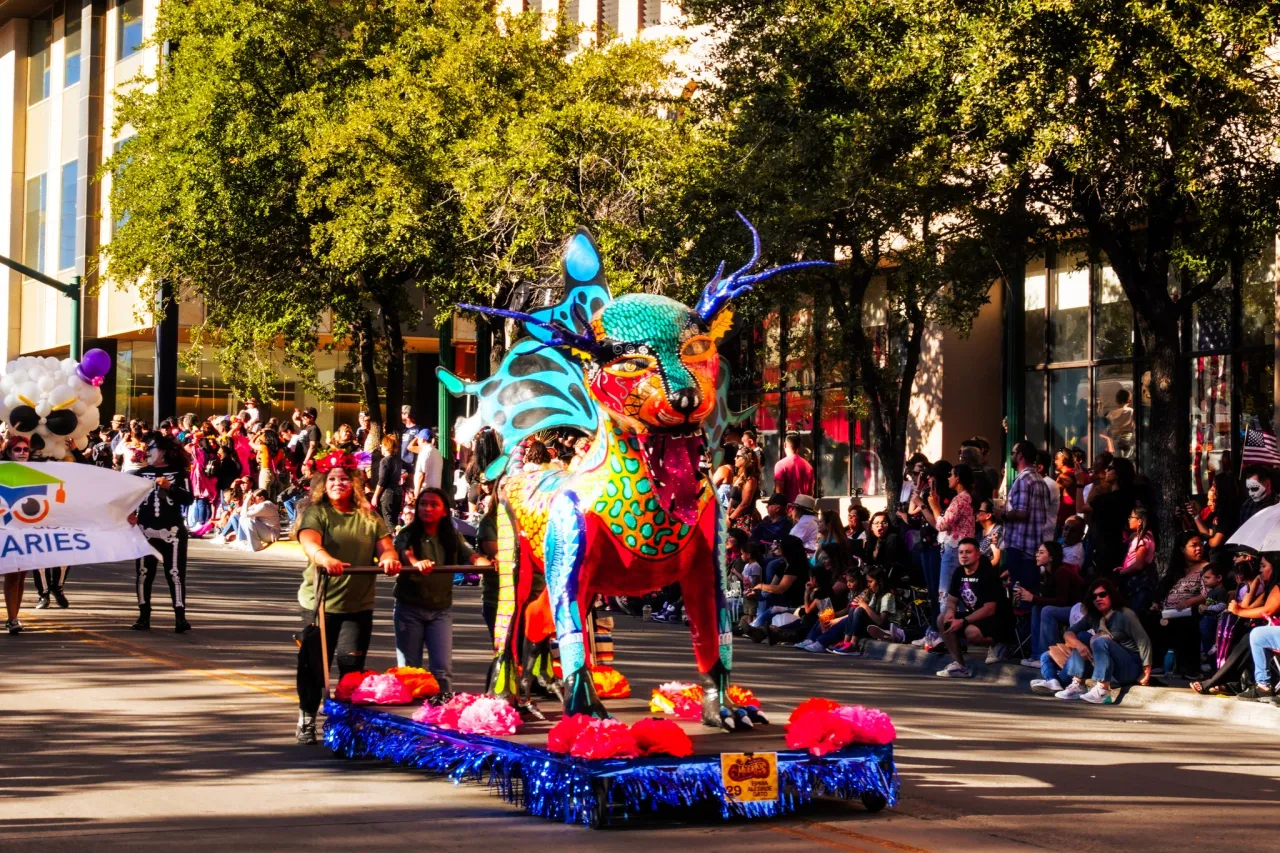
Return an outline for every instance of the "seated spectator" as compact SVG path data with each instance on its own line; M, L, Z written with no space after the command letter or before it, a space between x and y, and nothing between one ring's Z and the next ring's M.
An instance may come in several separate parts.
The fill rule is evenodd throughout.
M1065 521L1063 527L1062 552L1062 563L1073 566L1078 572L1083 568L1085 557L1085 547L1083 542L1086 531L1085 523L1079 515L1073 515Z
M756 642L761 642L768 636L766 627L774 615L788 613L802 604L805 585L810 573L811 565L803 544L797 537L787 535L781 541L782 564L779 577L773 581L755 585L749 592L758 598L757 613L746 633Z
M1198 532L1188 531L1179 535L1169 568L1160 584L1159 593L1148 618L1157 661L1163 660L1167 651L1172 650L1175 655L1175 672L1165 673L1170 676L1177 674L1189 680L1200 678L1199 631L1199 615L1196 608L1206 600L1202 572L1208 564L1204 557L1204 544Z
M238 516L239 521L234 534L235 543L237 548L256 552L279 540L281 531L279 510L276 504L269 500L267 489L258 489L250 494L244 502ZM228 536L225 541L231 541L232 537Z
M843 628L841 624L849 613L855 599L862 594L865 588L865 577L856 571L847 571L838 585L842 594L838 610L834 601L830 611L819 614L818 624L812 625L805 639L795 644L795 647L808 651L821 652L843 639Z
M969 678L971 673L964 663L962 640L991 646L986 662L993 663L1002 658L1012 621L1008 597L995 570L981 558L978 541L968 536L958 544L959 569L953 576L937 626L952 661L944 669L937 672L938 677Z
M854 498L855 502L850 504L847 511L846 535L849 540L856 556L862 558L862 550L865 543L868 526L871 515L870 511Z
M1229 607L1229 611L1241 619L1260 620L1261 624L1252 628L1248 635L1248 644L1253 666L1253 685L1238 692L1236 697L1243 700L1270 701L1277 704L1277 686L1271 675L1275 652L1280 652L1280 585L1275 567L1280 560L1280 554L1272 552L1263 555L1262 567L1271 566L1265 599L1256 607L1244 608L1233 602Z
M1042 654L1042 678L1031 682L1031 691L1042 694L1049 693L1061 699L1079 699L1094 704L1110 704L1113 700L1110 691L1114 684L1149 684L1153 651L1148 636L1136 614L1126 606L1116 585L1107 577L1089 584L1084 616L1068 628L1063 641L1070 655L1060 669L1053 657L1053 649ZM1086 661L1091 661L1095 685L1091 690L1085 687ZM1063 688L1059 679L1061 673L1071 677L1071 683Z
M758 599L746 593L763 581L763 566L765 555L763 544L757 541L748 540L744 547L744 562L741 571L743 595L743 618L747 625L756 616L758 605Z
M832 578L841 578L850 564L850 547L844 527L840 523L837 512L828 510L821 513L818 522L818 547L813 558L813 565L824 568Z
M1243 552L1235 557L1234 574L1239 583L1226 612L1220 614L1213 652L1213 663L1217 666L1214 675L1205 681L1192 682L1189 687L1196 692L1217 695L1237 693L1250 664L1250 648L1246 640L1254 621L1237 616L1237 611L1248 611L1263 604L1275 577L1273 557L1280 562L1280 554L1264 554L1260 556Z
M830 651L835 654L856 656L860 654L859 639L870 638L904 643L905 637L899 623L901 618L894 593L887 583L885 570L873 566L866 574L866 590L856 599L850 603L849 614L842 622L841 640L830 647Z
M979 543L980 553L994 568L1003 573L1001 565L1001 553L1003 534L1003 527L995 521L993 501L987 499L976 504L975 517L976 525L975 536Z
M895 530L888 513L881 511L872 515L868 527L862 557L864 564L868 566L878 566L891 571L895 568L905 568L908 560L905 544L900 534Z
M786 516L787 502L785 497L776 493L767 500L766 517L752 527L751 534L751 539L765 545L766 551L773 550L783 537L789 534L792 528L792 521Z
M1119 572L1119 587L1125 598L1138 613L1145 612L1154 592L1156 578L1154 564L1156 553L1156 545L1153 534L1148 528L1149 521L1147 510L1142 505L1135 505L1128 514L1128 531L1125 536L1125 554ZM1095 552L1094 572L1109 571L1109 567L1098 562Z
M812 496L805 494L798 495L788 506L788 511L792 524L790 535L799 538L809 553L816 553L820 541L819 536L816 500Z
M1031 623L1032 657L1021 660L1022 665L1036 668L1040 667L1040 656L1057 641L1059 628L1068 624L1072 606L1081 598L1084 582L1075 567L1063 562L1064 547L1056 540L1047 540L1039 546L1035 555L1036 564L1041 573L1041 589L1045 594L1034 593L1025 587L1017 587L1017 600L1031 607Z
M1212 671L1213 667L1208 664L1208 657L1215 644L1218 624L1221 616L1228 607L1229 592L1225 585L1224 571L1218 565L1211 563L1202 570L1202 582L1206 597L1200 608L1201 668L1202 672Z

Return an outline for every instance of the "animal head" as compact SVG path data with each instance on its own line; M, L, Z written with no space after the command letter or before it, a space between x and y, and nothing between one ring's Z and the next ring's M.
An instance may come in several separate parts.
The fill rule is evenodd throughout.
M663 296L641 293L612 298L607 289L599 252L589 232L581 228L567 241L562 263L566 297L558 305L530 313L468 305L458 307L522 321L545 346L571 352L581 360L592 397L615 418L628 422L637 433L687 433L698 429L715 410L721 362L718 347L732 325L732 301L760 282L782 272L825 263L820 261L795 263L751 274L760 257L760 237L750 222L739 214L753 236L753 255L743 267L726 276L723 262L693 308Z

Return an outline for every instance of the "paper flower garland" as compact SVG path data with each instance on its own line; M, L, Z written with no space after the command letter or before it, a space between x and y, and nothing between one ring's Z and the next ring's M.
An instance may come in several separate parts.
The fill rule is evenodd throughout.
M439 706L425 705L412 715L412 720L466 733L499 736L515 734L521 722L518 711L503 699L485 695L459 693L448 702Z
M891 743L896 737L896 730L890 718L881 711L860 706L843 706L825 698L812 698L799 705L791 716L787 725L786 742L788 747L794 749L808 749L812 755L821 756L837 751L853 743L880 745Z
M701 718L703 689L700 685L682 682L669 682L659 686L652 693L649 707L652 713L662 714L684 720L697 720ZM736 685L730 685L727 690L729 702L739 706L760 708L760 702L750 690Z
M391 674L373 674L364 679L350 696L350 701L355 704L375 704L398 705L411 703L414 698L413 692L396 676Z
M335 690L335 698L339 701L351 701L352 694L363 682L366 678L378 675L377 671L366 671L362 672L353 672L342 676Z
M600 698L605 699L622 699L631 697L631 688L629 682L623 674L611 666L593 665L589 667L592 677L593 683ZM553 665L553 673L556 678L564 678L559 662L555 661Z
M679 725L670 720L642 719L629 727L617 719L597 719L587 715L572 715L563 718L548 732L547 749L552 752L587 759L623 758L664 755L686 757L693 753L692 741Z
M387 674L396 676L412 691L414 699L437 695L440 691L439 685L434 675L419 667L394 667L387 670Z

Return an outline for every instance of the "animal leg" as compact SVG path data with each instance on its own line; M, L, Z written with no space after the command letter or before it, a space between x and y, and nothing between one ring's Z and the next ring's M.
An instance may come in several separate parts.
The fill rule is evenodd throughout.
M497 512L499 591L499 597L495 621L494 644L494 664L491 668L489 691L492 695L512 700L516 699L519 689L515 650L518 643L518 632L521 619L517 618L517 582L520 569L519 550L514 523L508 506L503 502Z
M550 507L544 547L546 578L558 642L565 689L564 714L588 714L602 718L608 716L597 695L587 664L584 627L585 621L580 585L585 552L585 521L578 507L576 496L570 492L557 496Z

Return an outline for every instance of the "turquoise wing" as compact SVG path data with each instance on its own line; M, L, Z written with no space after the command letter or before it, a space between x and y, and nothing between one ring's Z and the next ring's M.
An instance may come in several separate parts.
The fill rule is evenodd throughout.
M523 339L508 352L496 374L478 382L469 382L442 368L437 368L437 377L454 396L471 395L477 397L479 422L492 427L499 436L504 453L497 468L503 469L510 453L525 437L543 430L555 428L573 428L590 435L595 433L599 422L599 410L588 394L581 366L577 361L533 339Z
M754 404L741 412L730 412L728 399L730 380L730 366L727 360L721 355L719 376L717 384L717 403L712 413L703 421L703 429L707 447L713 449L713 466L719 466L723 460L723 452L722 441L725 433L730 426L749 422L757 408Z
M529 312L534 317L543 322L557 321L580 334L590 334L589 323L612 298L605 279L603 265L598 248L589 231L580 226L566 242L562 257L562 269L564 284L564 297L558 304ZM549 330L528 323L525 330L537 340L545 342L552 335Z

